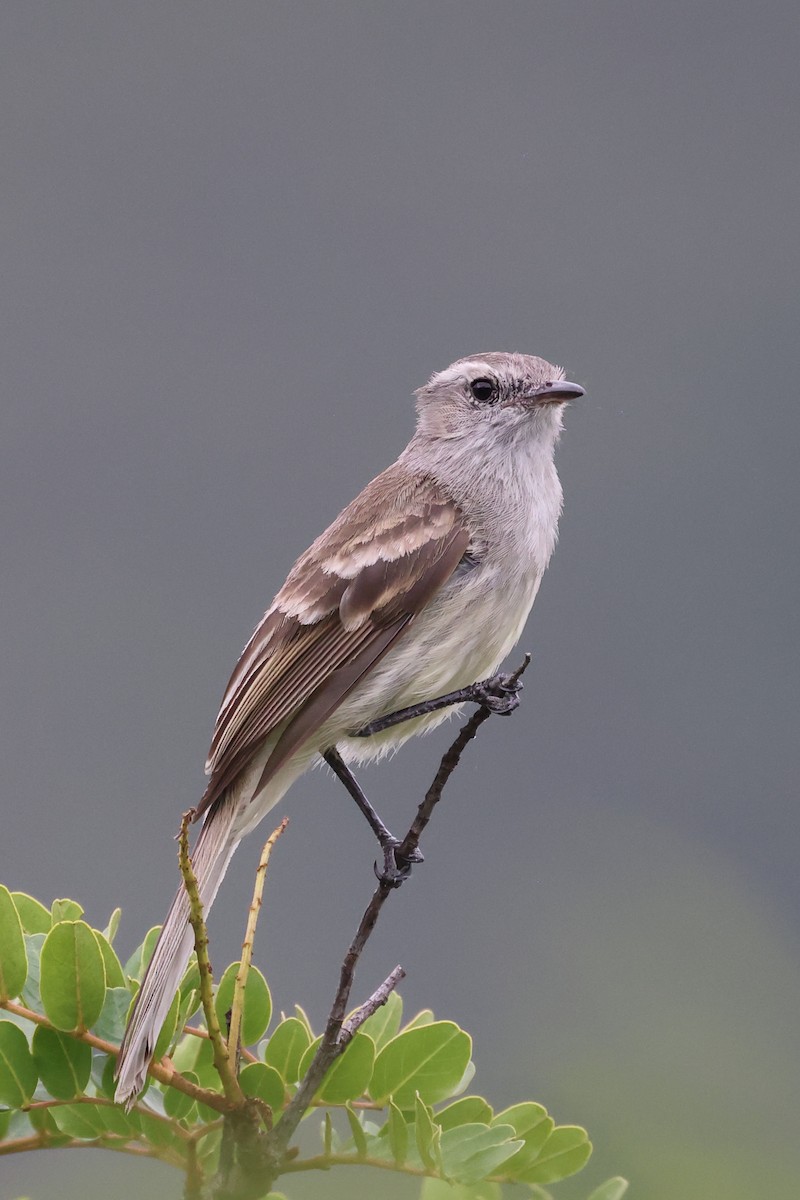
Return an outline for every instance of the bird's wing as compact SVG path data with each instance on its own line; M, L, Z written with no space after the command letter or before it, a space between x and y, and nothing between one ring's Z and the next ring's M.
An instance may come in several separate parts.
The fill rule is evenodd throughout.
M203 812L237 779L267 735L288 720L260 782L261 788L300 744L318 728L381 657L450 576L468 547L469 532L461 510L431 478L412 475L396 463L373 480L298 561L241 655L223 698L206 766L210 779L197 814Z

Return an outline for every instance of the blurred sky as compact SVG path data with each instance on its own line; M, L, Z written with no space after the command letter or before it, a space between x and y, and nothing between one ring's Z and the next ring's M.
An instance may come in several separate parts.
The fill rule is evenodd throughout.
M523 640L534 654L521 712L483 730L425 841L426 861L389 907L357 977L361 996L402 961L406 1003L460 1021L476 1036L477 1088L498 1107L529 1097L590 1130L597 1154L566 1199L617 1172L633 1179L632 1200L790 1200L800 1189L796 1090L800 993L797 767L798 247L798 17L795 3L468 2L116 2L6 0L0 13L3 395L0 417L3 809L0 876L11 888L80 898L96 924L121 903L123 954L162 916L176 882L173 835L180 812L199 798L206 747L223 686L239 650L299 551L405 443L413 427L412 389L460 354L513 348L561 362L589 394L569 412L559 462L567 500L560 544ZM370 836L340 786L320 772L298 783L283 807L293 820L273 863L258 950L280 1008L300 1001L321 1020L346 942L372 887ZM165 1168L57 1152L3 1161L0 1194L49 1200L106 1195L110 1169L117 1200L139 1197L147 1181L169 1200L181 1185ZM390 824L401 829L449 739L442 731L363 777ZM259 845L251 838L225 882L212 921L218 963L235 955ZM390 1181L330 1176L291 1184L292 1197L417 1193Z

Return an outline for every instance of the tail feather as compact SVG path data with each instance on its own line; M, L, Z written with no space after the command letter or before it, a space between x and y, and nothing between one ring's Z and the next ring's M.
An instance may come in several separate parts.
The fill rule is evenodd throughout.
M194 945L193 931L188 921L189 905L185 889L181 888L172 902L129 1018L116 1066L116 1101L130 1108L142 1089L158 1036L184 972ZM204 910L211 907L228 865L240 839L232 829L236 807L231 798L227 797L211 811L204 824L192 855L192 861Z

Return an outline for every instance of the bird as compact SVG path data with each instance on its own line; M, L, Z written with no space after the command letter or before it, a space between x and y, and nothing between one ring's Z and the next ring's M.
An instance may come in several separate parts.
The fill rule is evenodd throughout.
M458 359L416 391L417 423L412 438L395 462L373 479L296 561L240 656L223 695L206 764L208 783L195 815L203 823L191 857L205 911L211 906L236 848L304 771L324 757L344 764L368 762L398 749L408 738L436 727L460 706L436 708L363 737L357 734L385 715L412 709L471 685L494 672L519 639L556 544L563 497L554 459L567 403L584 395L583 387L567 380L563 369L531 354L489 351ZM195 944L183 888L175 896L130 1013L116 1065L116 1100L130 1108L142 1089L160 1030Z

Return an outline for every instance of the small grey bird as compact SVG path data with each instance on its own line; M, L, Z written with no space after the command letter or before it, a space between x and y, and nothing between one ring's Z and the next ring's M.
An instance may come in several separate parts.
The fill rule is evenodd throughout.
M236 847L320 754L336 750L344 762L364 762L391 752L411 736L433 728L456 709L437 709L366 738L353 735L378 718L465 687L491 674L518 641L556 542L563 495L553 460L565 403L585 393L558 368L533 355L487 352L456 361L417 391L418 422L414 435L395 463L375 477L298 560L245 648L224 693L206 766L209 781L197 813L204 821L192 858L205 909L210 907ZM131 1013L117 1064L116 1100L131 1105L143 1086L156 1040L193 948L186 896L181 889L173 901Z

